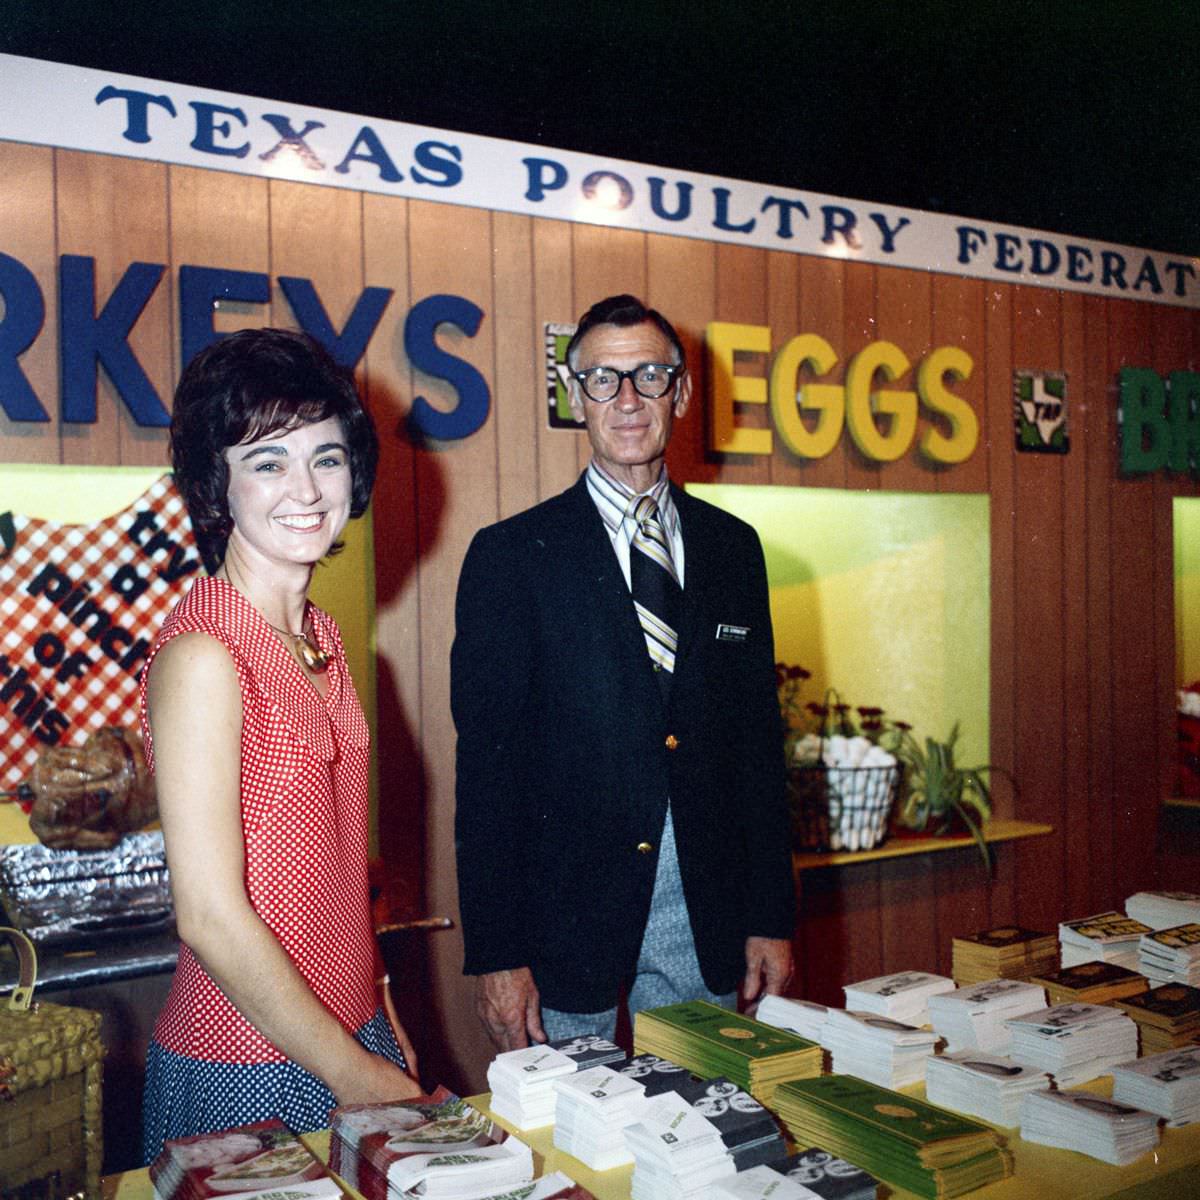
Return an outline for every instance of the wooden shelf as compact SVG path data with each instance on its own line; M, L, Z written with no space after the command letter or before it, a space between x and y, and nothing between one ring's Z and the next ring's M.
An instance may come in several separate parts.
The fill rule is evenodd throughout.
M1200 798L1186 797L1169 797L1164 802L1165 807L1170 807L1188 809L1200 809Z
M820 853L799 851L792 856L795 870L801 870L844 865L974 847L976 842L969 836L915 838L891 838L869 851ZM993 820L984 827L984 839L990 844L1050 834L1054 830L1051 825L1015 820Z

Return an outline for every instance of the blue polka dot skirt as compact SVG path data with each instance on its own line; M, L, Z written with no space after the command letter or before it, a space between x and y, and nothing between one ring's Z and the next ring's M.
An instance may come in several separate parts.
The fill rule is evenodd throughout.
M326 1128L337 1099L321 1080L292 1061L246 1064L208 1062L173 1053L152 1040L148 1047L143 1104L143 1161L148 1165L158 1156L165 1140L224 1130L275 1117L297 1134ZM385 1014L381 1010L354 1035L365 1048L403 1067L407 1066Z

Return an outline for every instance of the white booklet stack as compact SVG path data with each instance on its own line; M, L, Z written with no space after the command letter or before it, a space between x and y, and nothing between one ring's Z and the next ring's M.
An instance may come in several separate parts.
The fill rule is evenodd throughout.
M755 1014L756 1019L773 1027L784 1029L824 1046L824 1027L828 1010L827 1006L804 1000L789 998L768 994L763 997Z
M946 1040L948 1050L975 1049L1003 1055L1009 1051L1012 1036L1005 1023L1006 1019L1044 1008L1046 1004L1045 988L1021 980L1009 979L996 979L930 997L928 1004L933 1030Z
M1163 929L1186 923L1200 923L1200 894L1178 891L1140 892L1128 898L1125 905L1128 916L1142 922L1152 929Z
M489 1066L487 1075L492 1097L492 1110L524 1131L544 1127L553 1123L555 1108L555 1084L563 1077L595 1066L616 1064L624 1061L624 1053L616 1044L596 1035L588 1034L553 1041L499 1054Z
M556 1104L555 1087L557 1081L576 1072L577 1064L573 1058L546 1044L535 1044L525 1048L499 1053L489 1066L487 1077L492 1096L490 1109L524 1132L553 1124Z
M832 1072L852 1075L889 1090L924 1080L927 1060L935 1051L939 1035L886 1017L863 1012L830 1009L825 1028L825 1044L832 1054Z
M687 1200L703 1192L719 1180L736 1174L735 1164L716 1128L690 1104L674 1093L666 1093L650 1101L641 1120L625 1129L625 1139L635 1161L631 1184L631 1200Z
M959 1050L929 1059L926 1066L926 1099L930 1102L1001 1126L1012 1127L1019 1123L1021 1101L1028 1093L1049 1088L1050 1080L1047 1074L1034 1068L1017 1064L1010 1059L977 1050Z
M678 1091L692 1079L691 1073L685 1068L671 1061L652 1054L648 1053L634 1056L614 1065L613 1069L638 1081L642 1086L647 1097L654 1097L665 1092Z
M1175 1049L1121 1064L1113 1068L1113 1099L1165 1117L1168 1126L1177 1127L1200 1120L1200 1045Z
M1149 932L1140 938L1138 970L1155 984L1180 983L1192 986L1200 985L1200 923L1189 923Z
M1060 1087L1071 1087L1108 1073L1114 1065L1137 1056L1137 1025L1120 1010L1106 1006L1076 1002L1057 1005L1007 1020L1012 1037L1010 1056L1016 1063L1049 1072Z
M1146 924L1113 910L1085 918L1060 924L1058 928L1062 969L1092 961L1112 962L1134 971L1138 970L1138 942L1142 934L1152 931Z
M821 1200L820 1195L795 1179L777 1172L767 1165L759 1165L716 1183L710 1190L710 1195L716 1200Z
M606 1170L618 1166L631 1164L634 1160L626 1145L623 1130L642 1116L648 1103L644 1085L637 1079L606 1066L597 1066L560 1079L556 1088L554 1145L577 1158L593 1170Z
M1158 1116L1088 1092L1076 1091L1040 1091L1026 1096L1021 1106L1020 1135L1026 1141L1076 1151L1114 1165L1130 1163L1156 1147L1159 1141Z
M929 1024L928 1001L931 996L955 990L957 984L950 978L919 971L905 971L877 977L843 987L847 1009L889 1017L903 1023L919 1026Z

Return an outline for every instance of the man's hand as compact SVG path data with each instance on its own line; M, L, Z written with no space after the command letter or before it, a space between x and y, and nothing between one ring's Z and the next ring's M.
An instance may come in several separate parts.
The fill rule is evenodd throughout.
M539 993L529 967L484 974L478 977L476 1008L482 1023L493 1043L502 1051L526 1047L532 1041L543 1042L547 1040L541 1021Z
M746 1003L750 1003L760 998L762 994L782 995L794 972L791 940L751 936L746 939L745 950L747 970L743 985L743 996Z

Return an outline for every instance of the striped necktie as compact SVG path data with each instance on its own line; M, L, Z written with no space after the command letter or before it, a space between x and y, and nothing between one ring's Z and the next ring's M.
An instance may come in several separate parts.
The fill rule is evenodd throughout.
M672 557L671 544L662 522L656 501L649 495L643 495L636 500L632 510L636 530L630 544L631 590L640 624L665 698L668 694L675 662L678 625L682 594Z

